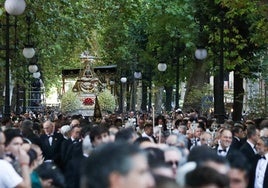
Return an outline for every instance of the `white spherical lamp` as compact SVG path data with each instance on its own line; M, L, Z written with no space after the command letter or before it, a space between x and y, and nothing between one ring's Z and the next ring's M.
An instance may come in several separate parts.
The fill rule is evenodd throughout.
M29 47L26 47L23 49L23 53L24 57L29 59L33 57L35 55L35 51L33 47L27 46Z
M36 65L29 65L28 69L30 73L34 73L38 71L38 66Z
M162 72L166 71L167 67L166 63L159 63L158 66L158 70Z
M136 79L140 79L142 76L141 72L134 72L134 78Z
M40 78L41 74L40 72L35 72L34 74L33 72L33 77L36 78Z
M120 81L122 82L120 83L126 83L127 82L127 78L125 77L121 77Z
M24 0L6 0L4 6L6 11L11 15L18 16L16 15L21 15L24 11L26 7L26 4Z
M199 60L204 60L207 56L207 50L204 48L199 48L197 49L196 49L195 53L195 57Z

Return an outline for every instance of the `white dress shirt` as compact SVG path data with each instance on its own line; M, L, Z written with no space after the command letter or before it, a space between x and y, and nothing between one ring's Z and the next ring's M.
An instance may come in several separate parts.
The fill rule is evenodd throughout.
M223 149L221 145L220 143L217 149L217 154L220 156L226 157L227 154L230 147L229 147L225 149Z
M255 179L254 184L254 188L263 188L263 183L265 176L265 174L268 162L268 153L267 153L264 155L266 159L263 158L259 159L256 167Z

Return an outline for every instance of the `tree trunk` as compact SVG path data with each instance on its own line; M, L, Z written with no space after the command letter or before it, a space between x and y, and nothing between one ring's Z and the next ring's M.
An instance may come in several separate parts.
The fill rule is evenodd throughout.
M187 85L187 90L186 90L184 99L183 108L184 111L188 111L191 109L195 109L199 111L200 111L201 107L201 98L204 97L200 95L200 91L202 91L204 87L204 86L207 82L207 76L206 72L207 64L206 62L196 61L194 64L193 70L188 80ZM199 95L197 95L197 92L199 92Z
M172 104L172 90L173 90L172 86L166 87L168 86L165 87L166 93L166 102L165 100L166 104L165 102L166 111L171 111L172 109L171 102Z
M234 94L233 99L234 97L233 108L233 112L232 117L233 121L241 121L242 116L243 102L244 93L243 84L243 79L239 73L235 69L234 76Z
M143 80L142 81L142 95L141 110L143 111L147 111L147 83L146 85L147 82Z

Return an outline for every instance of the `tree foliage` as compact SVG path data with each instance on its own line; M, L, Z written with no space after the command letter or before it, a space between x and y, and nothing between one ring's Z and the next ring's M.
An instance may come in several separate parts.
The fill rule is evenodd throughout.
M200 0L196 1L184 0L180 1L168 0L98 0L85 0L81 1L69 0L50 1L38 0L28 0L24 16L19 16L18 20L20 31L18 37L21 43L26 39L27 31L25 20L25 15L30 15L32 19L31 30L31 38L35 45L37 52L38 60L42 73L43 79L47 89L53 84L59 84L62 69L81 67L79 56L86 48L94 55L101 57L104 64L118 64L120 74L129 74L134 70L140 68L143 72L143 78L153 79L155 85L162 85L171 86L175 84L175 73L174 64L180 60L180 66L183 60L184 68L180 75L182 79L186 78L190 80L196 64L193 54L197 45L205 45L209 51L209 56L205 63L211 67L211 71L217 71L212 62L218 57L219 48L220 12L224 11L224 44L226 69L235 70L237 66L241 67L239 71L243 77L252 76L251 72L256 71L259 64L259 57L263 55L262 50L267 49L267 26L267 3L263 2L246 0L235 1L227 0ZM157 69L158 62L165 62L169 66L162 80L161 74ZM20 63L14 64L14 67L21 67L21 62L25 62L22 55L15 56ZM4 13L0 19L4 21Z

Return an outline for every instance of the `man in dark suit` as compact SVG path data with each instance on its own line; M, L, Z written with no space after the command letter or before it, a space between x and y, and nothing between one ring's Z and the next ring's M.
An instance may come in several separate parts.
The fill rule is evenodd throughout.
M232 141L232 133L230 129L222 129L220 132L220 136L218 144L215 148L216 150L218 155L225 157L232 153L235 149L231 147L230 148Z
M236 123L232 129L233 138L231 146L232 147L238 150L239 150L244 143L245 141L245 137L243 129L243 125Z
M73 151L77 149L75 148L81 144L79 144L81 137L81 127L76 125L71 128L71 134L69 139L64 139L61 146L61 162L63 169L64 169L68 162L72 157ZM81 154L82 156L82 151Z
M267 188L268 186L268 143L268 137L263 137L259 138L256 145L256 149L258 153L257 157L255 159L254 164L251 171L249 185L248 187L251 188Z
M256 127L255 125L249 125L247 128L247 139L246 143L245 143L241 146L240 151L244 154L251 166L253 165L253 162L255 158L257 152L255 148L255 144L256 145L259 138L259 131Z
M45 161L52 161L59 166L61 157L60 154L61 150L61 146L63 139L63 135L54 131L54 123L48 120L43 123L43 128L44 132L45 133L40 135L41 143L41 147Z
M81 151L81 155L79 155L80 152L77 151L73 153L77 155L75 156L73 155L71 159L67 164L66 166L66 170L64 172L66 183L66 188L75 188L80 187L80 172L81 166L85 160L89 157L93 150L92 144L91 144L89 136L88 135L84 138L82 138L82 141L78 143L74 144L76 145L77 144L81 145Z
M151 142L156 143L157 143L156 139L153 134L154 134L153 125L152 123L146 123L144 126L144 132L142 133L142 137L147 137L149 138Z

